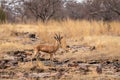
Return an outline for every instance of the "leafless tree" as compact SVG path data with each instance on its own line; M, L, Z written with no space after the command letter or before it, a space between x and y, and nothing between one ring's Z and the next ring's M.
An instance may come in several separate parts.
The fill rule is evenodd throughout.
M44 22L46 22L51 19L59 20L63 20L67 18L70 18L75 20L78 19L96 20L110 21L115 20L120 20L120 0L85 0L81 3L77 2L74 0L2 0L2 8L5 12L7 16L7 19L12 22L17 22L22 21L22 22L26 21L33 20L37 21L40 20Z
M24 16L25 16L24 11L24 7L23 3L24 5L24 0L7 0L9 1L5 1L4 6L4 11L6 12L8 20L14 22L16 22L17 19L19 19L19 21L23 21Z
M88 14L87 17L89 19L101 20L108 21L118 19L118 17L120 10L120 4L119 6L120 0L85 0L84 3L85 6ZM117 12L118 15L116 15Z
M84 11L83 7L84 8L82 4L83 3L79 3L73 0L67 2L65 7L66 9L67 14L69 18L77 20L75 19L82 19L84 17L84 13L83 9Z
M120 0L104 0L106 3L106 7L112 9L110 10L116 13L116 14L120 16Z
M61 1L63 0L31 0L25 3L26 9L27 11L28 9L30 13L32 13L36 20L37 22L39 19L42 20L44 22L48 21L49 20L54 16L57 11L59 11L59 10L61 6Z

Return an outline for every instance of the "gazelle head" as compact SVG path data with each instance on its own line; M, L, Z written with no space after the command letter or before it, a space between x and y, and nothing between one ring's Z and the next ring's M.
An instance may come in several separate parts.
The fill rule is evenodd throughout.
M59 34L61 33L57 34L55 33L54 39L59 43L59 44L61 48L61 41L63 38L64 37Z

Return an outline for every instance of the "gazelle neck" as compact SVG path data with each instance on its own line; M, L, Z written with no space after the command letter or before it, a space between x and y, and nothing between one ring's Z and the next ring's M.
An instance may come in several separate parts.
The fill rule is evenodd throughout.
M60 49L60 44L56 39L55 45L56 51L59 47Z

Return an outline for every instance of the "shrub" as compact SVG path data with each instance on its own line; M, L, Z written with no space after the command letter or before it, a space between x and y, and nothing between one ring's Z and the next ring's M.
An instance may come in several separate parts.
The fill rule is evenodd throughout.
M4 23L6 20L6 15L4 11L0 8L0 23Z

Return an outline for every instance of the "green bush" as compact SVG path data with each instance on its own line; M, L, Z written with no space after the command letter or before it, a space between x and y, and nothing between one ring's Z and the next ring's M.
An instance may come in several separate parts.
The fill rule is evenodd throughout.
M0 8L0 23L4 23L6 20L6 15L4 11Z

